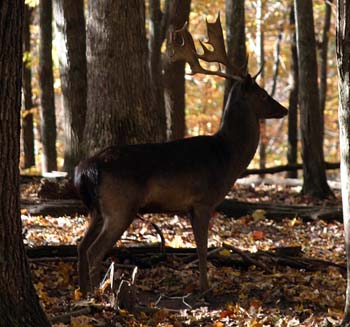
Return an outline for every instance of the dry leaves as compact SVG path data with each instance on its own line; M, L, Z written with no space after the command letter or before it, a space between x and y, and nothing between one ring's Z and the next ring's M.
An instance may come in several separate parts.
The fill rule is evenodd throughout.
M204 302L190 310L179 298L198 289L199 274L197 266L186 269L181 257L168 256L167 261L148 269L141 269L136 282L138 301L151 311L142 311L135 315L113 309L109 297L104 297L87 302L82 300L77 288L76 262L52 261L31 263L35 287L45 310L49 316L55 316L74 311L82 307L94 307L91 313L79 315L71 318L69 323L58 323L53 326L73 326L77 327L92 326L215 326L329 326L340 321L344 304L345 280L336 267L323 272L308 272L287 267L272 268L272 273L267 273L253 266L246 270L240 270L235 267L216 267L210 263L208 271L211 284L215 285L208 303ZM224 241L240 249L255 252L259 250L269 250L283 246L300 246L305 256L340 263L345 260L342 224L337 222L329 223L322 221L305 222L297 217L277 222L265 218L264 211L258 211L249 216L233 219L217 214L213 220L209 234L209 246L220 246ZM28 246L68 244L76 244L83 234L86 227L85 217L56 217L30 216L26 211L22 211L22 217L25 241ZM195 247L194 240L187 217L158 215L148 217L162 229L168 246L177 247ZM118 244L124 246L159 242L156 232L148 222L136 219ZM276 187L273 189L269 186L265 192L266 201L276 201L280 203L287 199L288 204L295 193L291 188ZM258 200L264 189L239 186L236 191L237 198ZM165 299L159 302L160 310L153 310L160 293L176 299ZM230 250L224 249L217 254L224 257L230 255Z

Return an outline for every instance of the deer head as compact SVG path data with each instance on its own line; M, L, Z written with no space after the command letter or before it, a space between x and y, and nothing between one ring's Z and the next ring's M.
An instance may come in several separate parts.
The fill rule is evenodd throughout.
M239 84L236 86L240 88L240 96L248 103L249 107L253 108L258 119L281 118L285 116L288 112L288 110L270 96L265 89L264 89L257 84L255 78L257 77L251 77L248 73Z

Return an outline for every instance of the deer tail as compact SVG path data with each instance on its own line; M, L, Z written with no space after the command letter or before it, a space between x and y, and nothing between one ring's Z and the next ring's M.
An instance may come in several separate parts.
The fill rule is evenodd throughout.
M75 168L74 179L74 185L81 199L86 206L91 213L94 210L99 210L98 205L98 194L99 176L99 172L97 162L92 160L87 160L83 161Z

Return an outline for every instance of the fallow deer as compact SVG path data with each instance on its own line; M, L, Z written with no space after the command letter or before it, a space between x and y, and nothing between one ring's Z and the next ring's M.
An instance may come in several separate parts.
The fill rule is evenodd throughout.
M205 69L200 65L199 60L213 61L228 65L228 60L225 49L219 17L215 23L207 23L209 42L213 49L209 51L203 43L203 55L197 54L192 37L186 26L171 33L170 40L171 51L170 56L172 60L184 60L188 62L193 74L200 73L217 75L234 80L224 111L220 128L214 135L193 137L165 143L111 146L80 163L75 169L75 185L83 201L89 210L90 224L78 248L80 286L83 294L97 286L100 280L101 267L102 261L107 253L119 239L138 213L171 212L189 213L199 257L200 285L202 290L208 290L207 267L207 249L209 220L217 205L221 203L235 181L250 163L256 151L259 140L259 119L274 118L281 118L287 114L287 110L270 96L249 74L231 75L224 72Z

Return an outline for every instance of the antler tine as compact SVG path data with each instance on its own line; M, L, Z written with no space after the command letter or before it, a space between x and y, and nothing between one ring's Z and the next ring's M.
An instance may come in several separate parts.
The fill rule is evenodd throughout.
M256 80L256 78L260 75L264 68L264 64L262 64L260 68L256 74L251 78L255 80Z
M170 33L170 38L169 45L172 51L170 54L170 57L173 62L177 61L182 60L186 62L190 65L191 69L191 74L200 73L205 73L199 62L192 35L188 32L187 27L188 23L186 22L182 28L174 31Z
M213 51L208 49L202 41L200 43L203 49L204 53L203 55L198 55L199 58L208 62L220 62L226 66L230 66L227 56L224 41L222 28L220 18L220 13L218 13L217 20L213 23L209 23L207 19L206 20L208 40L209 41L205 42L213 47Z
M168 44L170 50L168 54L172 62L182 60L186 62L190 65L191 71L191 75L199 73L210 75L215 75L220 76L226 78L238 80L243 80L240 76L231 75L223 72L219 69L220 70L214 71L208 70L202 67L198 59L203 59L209 61L202 57L205 55L199 55L196 51L195 45L192 36L187 29L187 21L182 28L171 32L170 31ZM219 61L217 54L214 60L209 60L211 61L215 61L223 63L222 56ZM218 22L221 29L220 19ZM217 44L214 40L212 44ZM225 56L226 55L225 48L224 49ZM221 34L222 36L222 29Z

